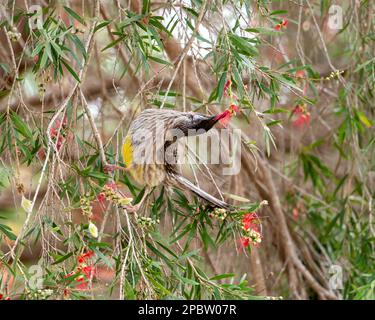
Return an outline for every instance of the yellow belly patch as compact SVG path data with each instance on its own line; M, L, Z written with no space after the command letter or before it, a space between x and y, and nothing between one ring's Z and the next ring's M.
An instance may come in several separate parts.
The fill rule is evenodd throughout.
M122 150L123 156L123 160L125 164L126 167L130 167L132 165L133 155L133 150L132 139L130 135L127 135L125 139Z

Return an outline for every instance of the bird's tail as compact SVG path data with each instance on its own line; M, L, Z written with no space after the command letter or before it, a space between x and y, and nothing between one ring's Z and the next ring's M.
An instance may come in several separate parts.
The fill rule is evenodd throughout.
M218 199L201 189L195 185L190 181L182 176L176 173L170 173L172 180L177 183L177 186L183 187L188 189L201 198L205 200L211 204L215 207L223 208L227 210L231 210L232 206L224 201Z

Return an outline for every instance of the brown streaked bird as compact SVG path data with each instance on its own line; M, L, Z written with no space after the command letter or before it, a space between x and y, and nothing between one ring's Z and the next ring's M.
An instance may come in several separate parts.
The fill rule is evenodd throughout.
M203 134L211 129L223 116L222 114L212 116L191 112L181 112L173 110L157 109L146 109L139 114L132 122L123 144L122 151L125 168L115 166L116 168L128 171L134 180L140 185L146 187L145 195L139 204L141 204L151 188L162 185L173 186L183 190L189 190L215 207L230 209L230 205L223 201L218 199L201 189L184 177L178 172L176 163L178 155L176 141L183 136Z

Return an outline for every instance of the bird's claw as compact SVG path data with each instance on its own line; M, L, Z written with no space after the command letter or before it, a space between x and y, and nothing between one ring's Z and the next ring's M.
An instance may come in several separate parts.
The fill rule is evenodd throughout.
M105 174L106 173L110 173L116 171L114 170L118 170L127 171L128 169L128 168L112 164L106 164L103 169L104 169Z

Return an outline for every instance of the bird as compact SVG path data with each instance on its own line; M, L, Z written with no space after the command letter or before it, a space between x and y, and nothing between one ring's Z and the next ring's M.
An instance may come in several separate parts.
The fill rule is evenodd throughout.
M178 158L178 150L177 145L178 139L187 136L203 134L210 130L225 114L215 115L211 116L199 113L178 111L174 110L149 108L142 111L131 123L127 134L124 140L122 148L122 154L125 167L115 167L129 172L134 181L143 186L149 191L154 187L164 185L170 187L176 187L183 190L189 190L199 197L203 199L213 207L229 210L232 206L224 201L218 199L200 188L182 175L178 170L177 164ZM147 198L147 191L144 195L136 208L138 209L146 196Z

